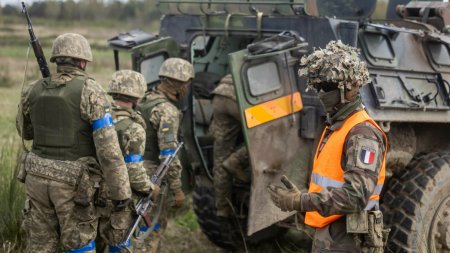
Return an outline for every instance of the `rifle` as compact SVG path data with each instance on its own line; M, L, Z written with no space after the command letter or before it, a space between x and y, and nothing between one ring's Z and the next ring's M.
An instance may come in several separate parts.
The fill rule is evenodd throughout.
M35 36L30 18L29 16L24 2L22 2L22 12L25 16L27 20L28 26L28 30L30 37L30 43L32 47L39 66L39 68L43 78L49 77L50 76L50 72L47 64L46 59L39 41L37 37Z
M148 195L140 199L139 200L136 206L136 212L137 216L133 222L131 227L128 230L122 242L117 245L122 248L127 248L127 243L131 238L133 234L137 228L142 218L148 228L152 227L152 222L147 212L148 209L154 205L150 198L151 192ZM178 144L174 152L168 155L162 163L157 167L156 172L152 175L150 179L153 184L160 186L162 181L175 157L183 145L182 141L178 143Z

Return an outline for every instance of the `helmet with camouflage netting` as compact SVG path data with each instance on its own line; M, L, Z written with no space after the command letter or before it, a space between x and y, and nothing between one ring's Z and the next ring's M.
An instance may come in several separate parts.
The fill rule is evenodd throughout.
M108 94L112 95L113 94L120 94L136 98L141 98L144 96L146 88L146 82L144 77L141 73L131 70L120 70L112 74L112 78L109 84Z
M308 87L316 90L319 91L323 83L331 83L337 85L338 88L348 90L359 89L361 86L369 81L369 73L365 62L361 61L358 56L359 54L359 49L344 44L340 41L332 41L328 43L325 49L319 49L307 56L302 56L301 63L304 67L299 70L299 75L307 78Z
M160 78L161 77L165 77L179 81L183 82L187 82L193 79L194 77L194 69L191 63L183 59L179 58L170 58L166 60L165 60L161 66L159 73Z
M55 58L60 57L68 57L85 60L91 62L93 59L90 45L86 38L79 34L71 33L67 33L58 36L53 43L52 50L52 54L50 60L51 62L55 62Z

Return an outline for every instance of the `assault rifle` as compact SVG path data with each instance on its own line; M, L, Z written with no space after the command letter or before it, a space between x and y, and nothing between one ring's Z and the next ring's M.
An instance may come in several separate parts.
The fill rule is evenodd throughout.
M151 193L144 197L139 200L136 206L136 212L137 216L134 220L131 226L128 230L123 241L117 245L122 248L127 248L127 244L130 239L137 228L142 219L148 228L152 227L152 222L147 212L149 208L150 208L154 205L150 197ZM150 179L153 184L160 186L162 181L175 157L181 148L183 144L182 140L178 144L174 152L168 155L162 163L157 167L156 172L152 175Z
M27 20L28 26L28 30L30 37L30 45L31 43L36 58L39 66L40 71L43 77L44 78L45 78L50 76L50 72L47 64L46 59L39 41L37 37L35 36L30 18L29 16L24 2L22 2L22 12L25 16Z

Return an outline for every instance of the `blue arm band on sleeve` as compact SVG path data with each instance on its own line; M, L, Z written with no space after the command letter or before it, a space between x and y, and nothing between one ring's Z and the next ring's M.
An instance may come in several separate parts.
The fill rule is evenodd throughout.
M95 250L96 246L95 241L91 241L90 243L85 246L76 249L68 250L68 253L79 253L88 252L94 250Z
M112 117L110 113L105 113L104 117L93 121L92 126L92 130L93 132L97 130L106 127L111 126L113 125L113 121Z
M129 154L124 157L125 164L126 163L131 163L142 162L143 160L143 156L140 154Z
M174 154L175 153L175 149L164 149L166 150L161 150L160 153L161 156L165 156Z

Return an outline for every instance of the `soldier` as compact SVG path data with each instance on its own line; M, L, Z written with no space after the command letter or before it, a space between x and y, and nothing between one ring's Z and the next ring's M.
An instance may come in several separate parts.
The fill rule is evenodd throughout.
M57 252L59 242L69 252L95 252L95 240L98 221L94 206L94 196L101 179L99 175L103 174L115 208L120 209L129 201L131 194L129 179L112 122L109 103L101 86L85 72L87 62L93 61L89 42L79 34L68 33L58 36L54 41L50 61L57 64L57 72L49 77L34 82L23 90L17 118L17 128L20 135L26 140L33 140L32 149L24 161L27 174L25 184L27 197L24 210L24 226L28 235L27 252Z
M229 74L222 78L219 84L214 91L213 106L213 118L210 129L211 134L215 137L214 146L214 185L215 195L216 215L224 219L231 217L232 209L230 204L232 191L232 181L234 177L244 182L249 182L250 178L247 168L249 164L248 159L248 153L245 146L239 138L242 134L241 127L241 122L238 107L236 101L235 91L231 74Z
M312 252L381 252L367 246L371 244L359 235L347 233L346 221L352 221L350 217L367 216L367 211L378 210L380 194L385 179L385 157L387 146L387 140L382 130L368 115L364 109L359 92L360 87L369 81L369 74L365 63L358 59L358 49L343 44L339 41L331 41L324 50L317 50L310 55L301 59L301 64L306 66L298 72L306 76L309 87L316 90L326 109L327 115L326 127L320 140L314 159L313 169L308 193L300 192L286 177L282 177L282 181L288 189L273 185L269 185L268 190L274 203L283 211L293 211L306 212L305 223L316 228ZM360 220L363 225L367 220Z
M144 76L137 72L130 70L121 70L114 73L110 82L109 87L108 94L111 95L114 101L112 105L112 115L120 146L127 168L134 199L136 200L139 196L148 194L152 190L152 197L154 200L159 193L159 187L151 182L143 165L143 157L145 145L145 130L146 126L144 121L140 114L134 110L139 100L144 96L146 88L146 82ZM122 250L115 245L122 241L132 221L132 210L128 207L123 210L115 211L112 207L110 202L106 207L101 209L101 216L99 220L99 232L102 242L109 244L109 252L119 252Z
M138 105L137 109L141 112L147 126L146 131L146 143L144 157L144 166L149 174L152 174L160 162L164 160L166 156L174 152L177 145L178 133L180 125L180 113L176 104L189 92L189 85L194 77L194 70L192 64L180 58L170 58L163 62L159 72L160 82L156 88L148 91L143 99ZM182 166L179 160L176 157L166 175L170 190L174 197L174 202L173 207L178 208L184 205L185 196L182 190L181 175ZM133 252L156 252L158 249L161 231L161 228L152 232L153 235L150 242L148 239L143 248L139 249L135 248ZM162 229L166 228L167 220L164 209L159 220ZM145 232L148 228L143 227L141 230Z

